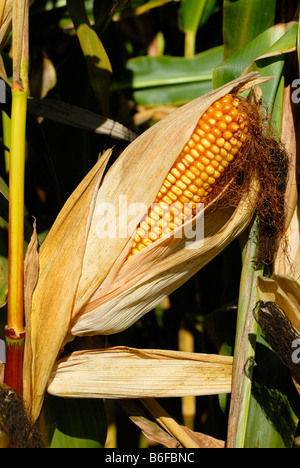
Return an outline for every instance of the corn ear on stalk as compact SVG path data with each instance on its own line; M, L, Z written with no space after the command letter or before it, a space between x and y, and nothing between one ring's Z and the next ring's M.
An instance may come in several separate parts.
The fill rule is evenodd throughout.
M199 204L205 204L208 196L214 185L237 155L247 137L248 129L247 114L238 111L239 99L230 94L226 94L223 98L214 102L200 118L195 129L189 140L182 150L166 177L151 207L138 226L129 258L151 244L156 240L166 235L189 219L195 216Z

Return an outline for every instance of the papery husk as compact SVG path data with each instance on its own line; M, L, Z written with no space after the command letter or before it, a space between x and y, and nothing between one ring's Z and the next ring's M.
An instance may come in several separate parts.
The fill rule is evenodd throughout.
M107 151L84 179L71 196L62 209L39 252L39 277L32 299L31 315L26 319L30 325L26 335L25 346L25 354L27 358L24 363L24 389L23 396L25 405L33 420L37 419L41 406L49 374L60 350L70 322L75 293L80 278L82 259L84 254L86 238L97 192L111 151Z
M47 391L52 395L70 398L104 398L109 399L179 397L190 395L209 395L231 392L232 357L209 354L202 354L174 351L138 349L123 347L116 347L99 350L92 350L75 352L56 362L50 375Z
M27 346L32 346L32 367L25 364L25 381L30 383L25 390L25 399L34 421L39 415L50 371L62 347L76 335L87 335L116 333L128 327L207 263L246 228L251 220L259 194L254 180L249 194L244 196L236 209L213 210L205 219L205 238L194 244L192 249L186 247L186 238L175 238L175 231L168 237L159 240L139 254L126 261L136 227L144 213L133 223L124 236L104 239L99 236L98 228L102 221L99 210L103 203L115 203L116 210L109 223L118 223L123 214L118 205L119 197L126 196L128 205L135 203L143 203L146 211L153 201L168 171L193 131L201 115L214 101L230 91L236 93L270 79L260 78L258 73L250 73L183 106L148 130L129 145L101 180L110 152L106 153L78 187L67 202L42 245L39 254L39 278L32 298L31 331ZM195 219L185 224L186 236L194 226Z
M286 231L278 247L273 267L273 272L294 278L296 281L300 281L300 237L299 214L299 203L297 185L297 148L295 122L292 107L291 86L285 87L283 106L281 140L289 156L289 171L287 183L287 188L285 196L285 225Z

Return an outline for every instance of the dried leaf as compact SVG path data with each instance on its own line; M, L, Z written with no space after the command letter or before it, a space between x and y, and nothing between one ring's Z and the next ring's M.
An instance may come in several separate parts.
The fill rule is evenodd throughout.
M31 315L32 295L37 283L39 270L38 253L38 244L36 228L36 222L34 221L32 237L28 245L25 257L24 264L24 308L26 327L26 332L28 339L25 339L25 343L24 360L29 367L32 363L32 356L31 339L30 341L31 333ZM26 387L30 386L30 382L23 383ZM29 374L24 373L24 379L29 377Z
M32 364L25 362L24 373L24 399L32 415L33 421L38 417L49 374L60 350L69 325L74 297L81 270L86 238L90 220L90 213L93 209L94 200L106 165L111 152L107 151L73 193L61 211L52 228L42 245L39 254L39 279L32 300L31 325L30 336L27 332L27 340L30 340L32 351Z
M47 390L53 395L67 397L94 398L112 398L177 397L189 395L200 395L226 393L231 391L232 358L227 356L210 355L189 353L177 351L143 350L121 347L98 350L91 350L80 352L75 352L56 362L52 370Z

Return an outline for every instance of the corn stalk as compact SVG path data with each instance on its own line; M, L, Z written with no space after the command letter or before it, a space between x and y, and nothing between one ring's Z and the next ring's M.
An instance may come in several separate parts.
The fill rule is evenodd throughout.
M26 121L28 86L28 11L29 7L28 0L13 3L13 75L12 94L11 127L10 163L9 176L9 256L8 291L8 307L6 332L7 354L5 373L5 381L7 385L15 389L21 394L23 389L22 383L25 334L24 325L24 266L23 262L24 254L24 183L25 161L26 131Z

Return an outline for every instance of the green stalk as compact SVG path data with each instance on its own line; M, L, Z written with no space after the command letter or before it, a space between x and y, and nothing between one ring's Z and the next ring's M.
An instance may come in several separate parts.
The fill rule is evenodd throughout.
M22 394L22 379L23 357L25 337L24 324L24 312L23 308L24 296L24 268L23 264L24 254L24 186L25 164L25 143L27 100L27 92L17 85L13 85L12 92L11 133L10 165L9 176L9 238L8 245L9 249L8 284L7 325L6 329L7 361L5 371L5 383Z
M256 219L250 232L248 240L243 253L243 264L240 283L237 324L233 368L232 388L228 427L227 442L227 448L243 448L245 438L250 400L251 394L252 380L257 332L257 323L254 317L253 311L257 302L257 290L256 285L258 276L263 274L262 270L255 267L254 260L257 254L258 236L257 228L258 220Z
M13 2L13 73L11 119L10 155L9 166L9 221L8 244L8 289L6 339L6 350L7 360L5 368L5 383L10 387L16 390L22 395L23 358L25 341L24 318L24 186L25 164L26 132L27 99L28 95L28 15L29 5L28 0Z

